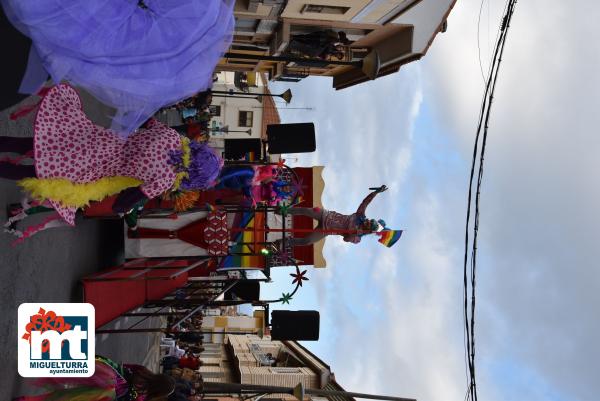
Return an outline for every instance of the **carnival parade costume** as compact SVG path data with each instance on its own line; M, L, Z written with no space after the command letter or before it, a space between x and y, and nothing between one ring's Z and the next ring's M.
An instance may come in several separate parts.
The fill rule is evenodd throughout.
M276 171L274 167L270 165L265 166L228 166L223 168L217 181L215 189L229 189L240 190L245 197L245 201L250 202L253 207L259 202L272 206L290 198L295 194L293 190L287 190L285 189L294 186L290 183L276 178Z
M141 201L175 191L191 191L209 188L217 178L223 162L208 145L189 140L156 120L150 120L146 126L127 138L123 138L114 131L94 125L83 113L78 93L70 85L62 84L49 90L40 105L34 124L34 138L22 138L0 137L0 152L14 151L24 154L28 147L27 142L32 146L33 166L6 162L0 163L0 176L19 180L19 185L43 206L51 206L66 223L74 226L76 210L94 201L119 193L113 209L117 212L126 212Z
M127 364L119 364L105 357L96 356L94 375L88 378L76 377L50 378L38 378L32 383L36 387L43 388L48 392L35 396L23 396L13 399L13 401L144 401L146 397L138 391L130 381L134 373L139 370L143 370L144 366Z
M291 238L286 241L292 246L301 246L313 244L329 235L335 234L342 235L345 242L355 243L359 243L364 235L372 233L388 233L393 231L386 229L384 220L367 219L365 215L366 208L378 193L385 191L387 187L383 186L376 189L367 196L361 203L355 213L348 215L342 214L334 211L318 208L295 207L287 209L285 213L292 215L300 215L309 217L319 222L315 231L302 238ZM387 246L392 245L383 244Z
M232 165L223 167L213 189L221 189L240 190L244 197L240 202L249 206L255 206L259 203L266 205L273 206L291 197L295 194L292 183L277 178L277 168L273 165L263 166ZM128 237L138 239L158 239L179 240L196 247L206 249L210 255L222 249L217 246L211 246L211 240L222 235L221 227L226 223L226 217L212 205L207 205L211 211L207 216L190 221L176 228L138 227L128 230ZM173 208L178 212L177 199Z
M90 92L99 100L116 109L112 128L125 135L130 134L162 107L170 105L211 87L214 68L231 41L234 24L233 10L234 0L93 0L0 0L8 19L24 34L33 40L28 66L20 91L32 94L38 90L49 75L56 84L67 81Z

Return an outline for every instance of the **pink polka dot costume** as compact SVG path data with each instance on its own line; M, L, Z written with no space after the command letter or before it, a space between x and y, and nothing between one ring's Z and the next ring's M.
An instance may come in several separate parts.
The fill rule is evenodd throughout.
M148 198L153 198L171 189L176 179L176 173L169 161L170 151L181 149L181 138L179 134L156 120L151 120L146 129L141 129L125 139L121 137L114 131L100 127L91 122L83 112L81 102L76 91L68 85L62 84L51 89L41 103L35 122L34 131L34 155L37 178L65 178L74 183L80 184L93 182L105 177L125 176L137 179L143 182L140 188ZM76 207L63 207L58 201L48 200L66 222L74 226Z

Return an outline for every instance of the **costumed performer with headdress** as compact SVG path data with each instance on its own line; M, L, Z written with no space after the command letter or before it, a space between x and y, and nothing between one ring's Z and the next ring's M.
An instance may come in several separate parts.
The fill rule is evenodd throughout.
M40 104L34 124L34 138L0 137L0 152L13 152L33 156L34 164L30 165L6 161L0 163L0 177L16 180L33 199L56 210L57 214L52 220L61 219L74 226L76 210L94 201L99 201L110 195L119 194L113 206L114 213L124 213L145 200L176 191L194 191L209 188L218 176L223 161L208 145L189 140L156 120L151 120L133 135L123 138L114 131L94 125L82 111L80 98L75 90L67 84L61 84L50 89Z
M30 53L29 62L20 90L24 93L34 94L50 75L55 84L66 81L89 92L102 102L116 109L112 128L123 134L130 134L161 108L178 102L212 86L213 72L220 58L230 45L235 21L233 14L234 0L43 0L0 0L6 15L16 28L32 39L33 45Z
M88 378L76 377L48 378L37 378L33 383L34 387L44 388L46 393L34 396L23 396L13 399L13 401L156 401L163 400L175 391L176 382L173 377L163 374L154 374L143 366L130 364L119 364L105 357L96 356L95 365L95 374Z
M363 235L382 232L385 228L385 222L382 220L369 219L365 216L366 208L375 197L378 194L387 190L386 186L382 185L369 194L361 203L355 213L348 215L325 209L300 207L284 208L286 211L279 211L286 214L295 215L307 216L317 221L318 224L314 231L302 238L294 238L286 239L286 242L292 246L300 246L309 245L319 241L329 235L342 235L345 242L355 243L359 243ZM280 245L281 240L275 242Z
M295 194L294 190L289 188L294 186L289 182L277 179L277 171L275 166L271 165L235 165L231 166L225 166L221 171L215 185L215 189L229 189L240 190L248 202L255 206L258 202L263 202L268 205L273 206L287 199L292 198Z

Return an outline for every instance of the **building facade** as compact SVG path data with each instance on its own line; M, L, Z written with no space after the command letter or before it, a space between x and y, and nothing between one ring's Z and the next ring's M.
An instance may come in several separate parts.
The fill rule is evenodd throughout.
M217 67L219 71L264 72L273 80L296 82L310 75L328 76L332 78L333 88L341 89L396 72L402 65L418 59L424 55L437 33L446 30L446 19L456 0L237 0L235 8L236 23L233 42L228 52Z
M229 333L233 332L258 334L262 333L265 326L263 310L255 310L252 316L236 315L204 316L203 319L201 329L206 332L210 332L212 334L205 334L204 339L204 343L223 344L227 335L223 333Z
M330 367L305 348L295 341L272 341L269 336L260 337L256 335L248 334L246 335L227 335L224 343L203 343L205 350L201 355L203 365L199 368L199 372L205 382L238 383L272 386L293 387L302 382L305 388L316 389L342 389L334 381ZM293 396L285 394L272 394L264 397L268 399L279 399L294 400ZM313 399L307 396L307 400Z
M266 138L267 125L280 123L280 119L275 101L270 95L266 78L261 74L253 72L239 72L221 72L217 74L218 79L213 84L213 97L210 107L212 117L210 123L210 145L214 148L224 152L227 140L236 140L253 141L257 144L254 148L260 149L262 140ZM260 154L254 156L259 158Z

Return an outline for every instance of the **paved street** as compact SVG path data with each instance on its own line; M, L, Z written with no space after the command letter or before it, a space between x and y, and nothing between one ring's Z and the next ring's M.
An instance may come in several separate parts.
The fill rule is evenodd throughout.
M20 303L40 301L49 302L81 302L81 291L78 281L83 276L121 262L123 258L122 222L109 220L88 220L79 217L75 228L64 227L45 231L14 247L10 245L14 237L0 232L0 312L3 317L0 327L0 352L2 356L3 368L0 377L0 399L4 400L25 392L23 383L17 372L17 308ZM157 368L158 335L138 334L113 334L98 336L96 348L98 353L127 363L143 363L150 368ZM32 136L31 121L33 115L16 121L8 121L9 109L0 113L0 135L21 136ZM0 179L0 219L3 223L6 219L5 205L20 201L21 194L14 182ZM84 107L94 120L106 123L105 117L107 110L101 109L84 96ZM112 325L118 327L127 327L136 320L123 320ZM154 326L160 322L149 320L137 327ZM33 99L26 99L25 103L31 103Z

